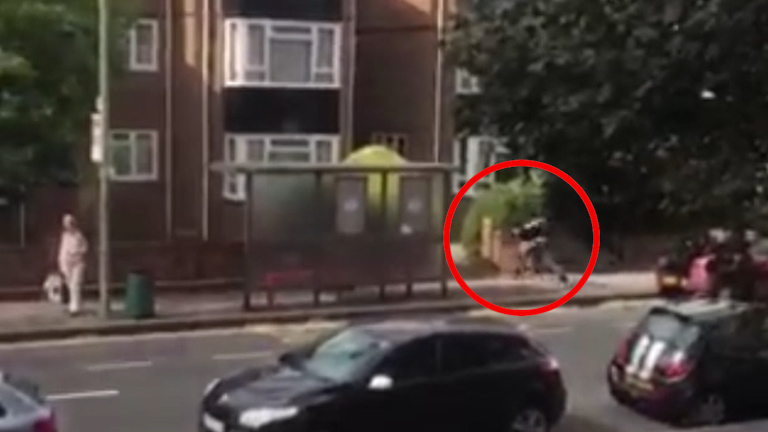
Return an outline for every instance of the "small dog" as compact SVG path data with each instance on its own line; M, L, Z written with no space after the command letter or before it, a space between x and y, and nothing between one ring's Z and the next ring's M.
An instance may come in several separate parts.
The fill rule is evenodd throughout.
M50 272L47 276L43 284L43 290L48 301L55 303L65 303L66 287L62 275L58 272Z

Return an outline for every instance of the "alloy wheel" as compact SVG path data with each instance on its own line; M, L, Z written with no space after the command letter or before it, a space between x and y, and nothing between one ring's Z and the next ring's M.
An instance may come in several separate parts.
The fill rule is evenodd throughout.
M716 394L708 394L701 398L701 399L694 409L693 416L693 420L699 425L716 425L721 423L725 420L726 414L726 404L722 397Z
M510 432L549 432L549 427L548 422L546 417L540 410L533 408L529 408L522 411L516 415L511 423Z

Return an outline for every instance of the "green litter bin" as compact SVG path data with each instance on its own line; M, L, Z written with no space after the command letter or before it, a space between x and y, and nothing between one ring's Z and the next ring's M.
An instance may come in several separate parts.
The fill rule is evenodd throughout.
M155 315L154 294L154 287L151 278L143 272L130 272L127 277L125 291L125 312L128 317L135 319L151 318Z

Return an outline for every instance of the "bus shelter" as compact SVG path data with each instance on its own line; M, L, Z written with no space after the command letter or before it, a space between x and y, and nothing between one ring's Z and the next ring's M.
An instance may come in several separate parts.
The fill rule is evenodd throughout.
M407 296L413 295L413 284L421 282L439 283L441 296L447 296L448 269L442 239L444 221L451 198L451 178L455 166L436 163L410 163L394 166L361 166L349 164L263 164L216 162L211 169L224 174L236 174L245 187L243 227L243 264L244 268L243 309L252 309L252 293L264 293L269 307L273 306L276 295L291 290L312 291L314 305L319 304L322 292L353 290L361 286L379 286L379 299L385 299L387 285L402 285Z

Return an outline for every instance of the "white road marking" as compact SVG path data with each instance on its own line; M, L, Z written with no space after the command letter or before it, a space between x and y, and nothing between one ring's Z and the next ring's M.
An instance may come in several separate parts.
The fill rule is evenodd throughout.
M634 321L630 322L617 322L613 324L613 327L620 330L625 330L623 331L629 330L637 326L637 321Z
M133 361L129 362L118 362L110 363L96 364L85 366L85 370L92 372L96 372L113 370L130 369L142 368L151 367L154 363L151 361Z
M98 390L94 391L75 392L67 393L62 393L49 395L45 398L50 401L60 401L84 399L90 399L114 397L118 396L120 394L118 390Z
M120 344L132 344L138 341L145 341L175 339L184 338L192 339L212 337L244 335L249 333L245 326L241 326L224 329L214 329L183 331L174 333L170 332L153 333L121 336L122 335L108 336L86 336L67 339L45 341L0 343L0 352L11 350L34 349L48 349L54 347L74 347L93 345Z
M547 327L533 328L529 329L530 332L536 334L558 334L567 333L573 331L575 327L567 326L560 326L558 327Z
M242 360L245 359L265 359L269 358L274 357L274 353L269 351L255 351L253 352L229 353L217 354L213 356L213 360L220 361Z

